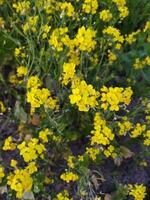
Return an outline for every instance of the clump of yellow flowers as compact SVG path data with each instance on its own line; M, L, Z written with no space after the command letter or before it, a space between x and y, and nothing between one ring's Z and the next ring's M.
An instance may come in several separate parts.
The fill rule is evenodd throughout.
M142 125L139 123L137 123L133 131L131 131L131 137L134 138L135 138L142 135L142 134L146 129L146 125Z
M51 132L48 128L45 129L40 131L39 134L39 138L44 142L42 143L47 143L48 141L48 136L52 136L53 134L52 130Z
M136 70L144 68L146 66L150 66L150 56L146 56L146 57L142 59L138 58L136 58L134 63L133 66L135 70L136 68Z
M33 114L34 113L36 108L40 108L42 105L46 108L54 109L58 109L58 103L57 99L52 98L50 91L46 88L42 88L42 89L39 88L42 84L38 77L36 76L32 76L28 79L27 84L27 102L31 104L31 114Z
M16 10L16 12L20 14L21 15L26 15L28 11L30 8L30 1L24 1L20 2L22 1L14 3L13 3L12 7Z
M86 30L85 26L82 26L82 27L78 29L78 32L74 40L75 40L75 45L80 49L78 50L90 52L95 48L96 42L94 39L96 35L96 31L95 31L91 28L87 28Z
M22 77L26 75L27 73L27 68L24 66L19 66L17 69L17 75L18 77Z
M59 3L60 9L63 11L61 12L67 13L65 14L69 17L72 17L75 13L74 14L74 9L73 5L69 2L62 2L64 3Z
M103 10L100 12L100 19L105 22L107 22L111 20L112 18L112 12L111 14L110 10L105 10L107 9Z
M84 0L84 2L82 6L83 11L88 14L95 14L98 8L98 1L96 0Z
M66 84L70 83L68 82L72 80L75 74L75 68L77 66L73 63L64 63L63 66L63 75L62 73L63 78L62 82L64 85L68 85Z
M105 120L103 118L102 120L101 114L97 112L95 115L94 120L94 130L91 131L92 136L91 139L91 145L97 144L98 145L100 144L105 146L110 144L110 142L114 139L114 135L112 131L107 125Z
M97 99L99 95L99 93L95 90L91 84L88 85L84 80L80 80L77 82L74 83L76 84L72 84L72 93L69 97L71 105L72 104L76 104L78 107L79 111L83 111L86 112L91 108L93 108L98 105Z
M14 172L9 175L8 175L7 179L7 183L10 187L10 188L16 192L16 197L20 199L22 198L24 193L30 190L31 190L33 182L32 177L31 179L31 175L27 169L16 169Z
M3 148L4 151L11 150L15 150L17 145L13 140L11 136L7 137L9 138L6 138L4 143Z
M80 177L76 174L72 172L66 172L62 174L61 174L60 178L68 183L72 181L77 181L79 178Z
M29 162L37 159L38 157L43 158L44 156L44 154L43 154L45 151L46 150L44 145L41 143L39 143L39 140L35 138L33 138L28 142L24 141L16 147L20 150L20 155L22 155L25 162Z
M146 196L146 187L142 184L139 185L137 184L133 185L130 185L128 186L129 190L129 195L133 196L134 198L134 200L144 200Z
M69 197L69 194L67 190L64 190L58 194L57 195L57 200L71 200L73 199Z
M109 87L109 88L105 86L104 85L101 89L101 103L102 101L101 108L103 108L105 110L109 109L111 111L118 111L120 107L119 108L120 104L130 105L129 104L131 100L131 97L133 93L132 89L130 88L132 87L124 88L126 89L119 87L121 88L117 87Z
M118 9L118 11L121 13L119 15L121 20L122 20L126 17L128 16L129 12L128 7L126 5L126 0L113 0L113 2L117 5Z

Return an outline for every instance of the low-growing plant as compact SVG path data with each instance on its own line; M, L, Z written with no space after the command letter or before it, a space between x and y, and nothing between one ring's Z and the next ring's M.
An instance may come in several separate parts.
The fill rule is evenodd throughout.
M1 57L0 64L0 84L1 88L0 103L0 131L0 199L5 199L68 200L86 199L91 200L125 200L129 199L142 200L149 198L149 173L147 169L150 165L149 158L150 134L150 94L149 90L150 82L150 4L149 0L70 0L66 1L46 0L0 0L0 53Z

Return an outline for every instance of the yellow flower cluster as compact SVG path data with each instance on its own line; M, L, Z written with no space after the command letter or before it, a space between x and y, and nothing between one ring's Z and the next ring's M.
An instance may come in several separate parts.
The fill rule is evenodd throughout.
M37 30L37 25L39 18L39 16L35 16L33 17L29 17L28 21L24 24L22 26L23 32L26 34L29 30L33 32L36 32Z
M107 88L108 87L104 86L101 89L101 103L102 101L101 108L104 108L102 109L107 110L109 108L110 111L118 111L119 109L119 105L123 103L123 104L128 105L129 105L130 101L131 101L131 97L133 93L133 92L130 87L123 89L125 88L117 87L113 87L115 88L111 87Z
M3 148L4 151L11 150L15 150L17 145L17 144L13 142L13 140L11 136L8 136L10 137L6 138L4 143Z
M65 34L68 32L68 28L66 27L62 28L60 28L54 29L48 42L50 43L48 44L52 46L59 52L63 50L64 40L68 39L69 36Z
M18 47L20 48L15 48L15 52L14 53L15 57L22 57L22 58L26 57L26 54L24 52L24 47Z
M91 139L91 145L97 144L98 145L100 144L105 145L109 145L110 143L114 138L114 134L113 134L111 129L106 125L106 121L101 117L100 113L96 113L94 119L94 130L91 131L92 136Z
M133 185L130 185L128 186L129 190L129 195L133 196L134 198L134 200L144 200L146 196L146 187L142 184L139 185L137 184Z
M131 131L131 137L134 138L141 136L142 134L146 129L146 125L142 125L139 123L137 123L133 131Z
M75 162L74 164L75 157L73 156L69 156L67 160L67 164L69 168L74 168L75 166Z
M107 28L103 29L103 34L106 34L111 36L114 42L118 42L122 44L124 41L124 37L121 35L120 30L112 26L108 26Z
M112 0L117 6L118 8L119 13L120 11L120 15L119 15L121 20L122 20L129 15L129 11L127 6L126 5L126 0Z
M42 8L43 8L48 15L53 13L54 11L59 9L58 2L59 1L53 0L37 0L38 2L37 3L37 7Z
M112 12L111 14L110 10L105 10L107 9L103 10L100 12L100 19L105 22L109 22L112 18Z
M84 2L82 6L83 11L88 14L95 14L98 8L98 1L96 0L84 0Z
M76 65L73 63L64 63L63 66L63 72L62 77L63 75L62 79L62 83L65 85L66 85L70 82L68 81L71 81L75 74L75 69Z
M33 114L34 113L36 108L40 108L42 105L46 108L54 109L58 109L58 103L57 99L53 99L50 92L47 88L44 88L40 89L39 87L41 86L41 82L38 78L37 76L32 76L28 79L27 86L27 102L31 104L31 114Z
M46 39L48 36L48 34L51 28L51 26L49 26L46 24L47 25L43 25L41 28L42 32L42 39Z
M18 163L16 160L12 159L11 160L10 165L11 167L16 168Z
M112 52L109 50L108 51L108 56L109 64L111 64L115 61L117 60L117 56Z
M96 31L95 31L91 28L87 28L86 30L85 26L82 26L82 27L78 29L78 32L74 40L75 40L75 45L80 49L78 50L84 51L91 52L94 48L96 44L96 41L94 39L96 35Z
M21 66L20 65L17 69L17 75L18 77L22 77L26 75L27 73L27 67Z
M33 181L29 172L27 169L16 169L13 174L12 172L7 178L7 183L10 187L10 188L16 192L16 197L20 199L21 199L24 193L25 192L30 191L32 187Z
M24 159L25 162L29 162L35 160L39 157L43 158L44 154L43 154L45 150L45 146L43 144L39 143L39 140L35 138L33 138L28 142L23 141L22 143L17 146L17 147L20 151L20 155L22 155Z
M58 195L57 193L57 200L73 200L73 199L69 197L69 194L67 190L63 190L65 191L59 193Z
M66 181L68 183L72 181L77 181L79 179L78 175L72 172L66 172L62 174L61 174L60 178L64 181Z
M15 8L16 12L20 14L21 15L26 15L28 11L30 8L30 1L23 1L21 2L20 0L19 2L13 3L12 7Z
M150 146L150 130L147 130L144 134L144 145L149 146Z
M65 12L67 16L70 17L71 17L75 14L73 5L69 2L61 2L63 3L59 3L60 9L63 11L62 16Z
M4 177L5 176L3 167L1 165L0 167L0 182L1 184L2 180Z
M145 67L146 66L150 66L150 56L149 56L145 57L146 58L139 60L141 59L137 58L135 60L135 64L134 62L133 66L137 71L137 69L141 69Z
M136 36L140 33L140 30L135 31L137 32L132 32L132 33L126 36L125 41L129 44L131 45L133 43L137 40Z
M6 109L2 101L0 101L0 112L4 113L5 111L6 113Z
M118 122L119 130L118 134L121 136L125 136L127 132L131 130L133 127L132 123L131 122L126 120L125 122Z
M52 133L48 128L45 129L40 131L39 134L39 138L45 143L49 142L48 141L48 136L52 136L53 135L53 131Z
M77 82L74 84L72 84L72 93L69 97L71 105L72 104L76 104L78 107L79 111L82 111L86 112L91 108L93 108L98 105L97 98L99 94L99 93L95 91L95 90L91 84L87 85L87 83L83 80L84 81L79 80L79 82Z
M117 156L117 154L115 152L115 147L111 145L109 145L107 149L104 150L104 154L106 157L110 157L111 155L112 158L116 158Z
M96 148L91 148L93 147L89 148L87 146L86 150L86 154L90 155L89 156L93 161L96 160L97 156L100 152L100 150Z

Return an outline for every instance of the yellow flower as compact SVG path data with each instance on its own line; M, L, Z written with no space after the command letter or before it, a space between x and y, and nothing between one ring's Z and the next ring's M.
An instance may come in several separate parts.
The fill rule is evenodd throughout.
M116 28L112 26L108 26L107 28L103 29L103 34L107 34L109 37L109 34L112 38L114 42L116 42L123 43L124 41L124 37L121 35L120 30L119 30Z
M39 16L35 16L33 17L29 17L28 21L26 22L24 22L26 23L22 25L23 32L26 34L29 30L33 32L36 32L37 30L37 24L39 20Z
M3 150L6 151L8 150L12 150L16 149L16 142L15 144L12 140L12 138L10 135L7 139L6 138L3 146Z
M4 176L5 176L3 167L1 165L0 168L0 183L1 183Z
M84 0L84 2L82 6L83 11L88 14L95 14L98 8L98 1L96 0Z
M32 161L33 162L30 162L26 168L27 171L28 169L28 172L30 175L34 173L35 172L37 172L37 169L36 162Z
M72 86L72 93L69 97L71 105L72 104L76 104L78 107L79 111L83 111L86 112L91 108L93 108L98 105L97 100L99 93L96 91L95 90L92 85L86 85L88 84L84 81L81 81L76 84L73 83Z
M6 109L2 101L0 101L0 112L4 113L5 111L6 113Z
M43 144L39 143L39 140L35 138L32 138L28 143L24 141L16 147L20 150L20 155L22 155L24 159L25 162L29 162L35 160L39 157L43 158L42 157L45 155L43 154L45 151L45 146Z
M16 9L16 12L20 14L21 15L26 15L26 14L30 8L30 1L23 1L21 2L13 3L12 7Z
M51 28L51 26L49 26L46 24L47 25L43 25L41 28L41 29L43 33L42 34L42 38L45 39L46 39L49 32Z
M64 63L63 68L63 76L62 74L63 78L62 83L65 85L67 85L72 78L73 78L75 73L75 69L76 65L73 63Z
M17 75L18 77L22 77L26 75L27 73L27 68L23 66L19 66L17 69Z
M58 4L60 5L60 9L65 13L66 13L67 16L70 17L74 15L75 13L74 14L74 9L73 5L69 2L65 2Z
M96 31L95 31L91 28L84 29L86 28L83 26L82 27L78 29L78 32L74 40L75 41L75 45L80 49L78 50L90 52L94 49L96 45L96 41L94 39L96 35Z
M118 133L119 133L120 136L125 136L127 132L131 130L133 127L132 123L128 121L124 121L126 122L118 122L118 124L119 128L120 128Z
M146 125L142 125L139 123L137 123L133 131L131 131L131 137L134 138L141 136L141 135L146 129Z
M108 51L108 59L110 64L111 64L115 61L117 60L117 56L113 53L114 52Z
M69 156L67 160L67 163L68 167L73 168L75 167L74 161L75 157L73 156Z
M146 187L142 184L139 185L137 184L133 185L130 185L128 186L129 190L129 195L133 196L134 198L134 200L144 200L146 196Z
M107 148L107 149L104 150L104 154L106 157L110 157L111 155L112 158L116 158L117 154L115 152L115 147L111 145L110 144Z
M100 152L100 150L95 148L88 148L87 146L86 150L86 154L90 155L89 156L93 161L96 160L97 157L96 157Z
M11 160L10 166L14 168L16 168L18 162L16 160L12 159Z
M144 145L149 146L150 146L150 130L147 130L144 134Z
M123 103L123 104L128 105L129 105L130 101L131 101L131 97L133 93L133 92L130 87L123 89L125 88L113 87L115 88L111 87L107 88L108 87L103 86L103 88L101 88L101 103L102 101L101 108L104 108L102 109L107 110L109 108L110 111L118 111L119 109L119 105Z
M127 6L126 5L126 0L112 0L117 6L118 8L119 13L120 11L120 15L119 15L121 20L122 20L129 15L129 11Z
M131 45L132 43L136 41L137 38L136 37L140 32L140 30L135 31L137 32L133 32L127 36L126 37L125 39L127 42L128 43Z
M54 134L47 128L39 132L39 138L45 143L49 142L48 141L48 136L52 136Z
M78 175L72 172L66 172L62 174L61 174L60 178L64 181L66 181L68 183L72 181L77 181L79 179Z
M112 18L112 12L111 14L110 10L105 10L107 9L103 10L100 12L100 19L104 21L105 22L107 22L111 20Z
M63 190L65 191L59 193L58 195L57 193L57 200L73 200L73 199L69 197L69 194L67 190Z
M106 124L106 121L101 117L100 113L96 113L94 119L94 130L91 131L92 136L91 139L91 145L97 144L97 145L101 144L105 146L110 144L110 142L114 139L114 135L111 130Z
M21 199L24 193L25 192L30 191L32 187L33 181L28 171L29 170L23 169L16 169L13 173L7 176L7 183L10 187L10 188L16 192L16 197L20 199Z
M68 40L70 38L65 34L68 32L68 28L66 27L62 28L58 28L54 29L48 42L50 43L48 44L52 46L59 52L63 50L64 40L67 36Z

